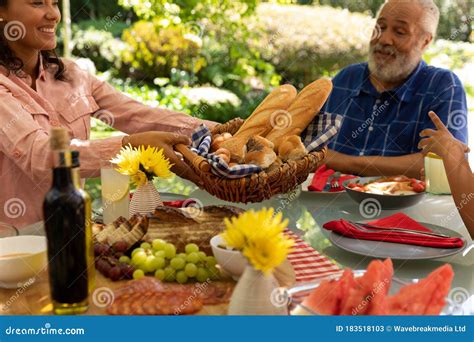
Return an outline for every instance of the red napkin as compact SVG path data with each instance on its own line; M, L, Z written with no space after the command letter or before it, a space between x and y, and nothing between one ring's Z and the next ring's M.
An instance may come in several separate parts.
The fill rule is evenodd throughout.
M175 201L164 201L163 204L165 206L173 207L175 208L179 208L183 207L183 203L184 204L186 200L177 200Z
M398 232L378 231L374 229L375 233L371 233L363 232L354 227L345 220L342 219L334 221L328 222L323 225L324 228L338 233L344 236L357 239L390 242L439 248L458 248L463 246L464 242L461 238L449 238L435 237L423 235L416 235L408 233ZM421 231L432 232L431 230L423 226L403 213L397 213L397 214L370 222L370 224L382 227L395 227Z
M327 169L327 167L325 164L320 167L319 167L315 173L310 186L308 186L308 190L312 191L316 191L320 192L323 191L327 183L328 179L331 175L335 173L335 171L331 169Z

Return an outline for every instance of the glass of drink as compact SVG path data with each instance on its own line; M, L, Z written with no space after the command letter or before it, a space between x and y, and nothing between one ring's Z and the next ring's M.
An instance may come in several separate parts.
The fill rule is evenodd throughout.
M111 223L121 216L129 219L129 200L130 202L129 193L130 189L129 187L130 181L129 176L123 175L116 171L113 164L104 164L101 168L101 188L103 212L103 222L107 224Z
M451 192L444 165L442 158L437 155L433 153L428 153L425 159L424 163L425 167L425 171L426 191L432 194L442 195L443 194L451 194Z

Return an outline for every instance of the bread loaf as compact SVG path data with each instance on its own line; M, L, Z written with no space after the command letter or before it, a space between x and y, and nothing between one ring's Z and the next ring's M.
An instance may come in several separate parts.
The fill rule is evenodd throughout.
M293 160L297 160L303 158L307 153L305 146L302 142L301 137L296 135L291 135L293 136L286 137L280 144L278 148L278 156L284 161Z
M272 123L272 116L287 109L296 97L297 91L292 85L282 85L271 92L260 104L243 124L232 138L219 143L219 148L224 148L230 151L231 155L231 161L234 162L240 163L244 162L245 152L246 154L245 146L249 138L256 135L264 136L270 132L273 128Z
M291 118L286 118L286 125L273 128L265 138L271 141L275 144L275 148L278 150L279 145L284 139L286 137L293 135L299 136L302 132L319 112L326 101L332 89L332 82L328 79L320 79L306 86L299 94L287 110ZM280 114L285 116L285 113Z
M298 91L291 85L286 84L276 88L266 97L243 124L234 136L235 137L248 137L256 135L265 136L273 129L272 124L272 115L276 112L287 109L295 99Z

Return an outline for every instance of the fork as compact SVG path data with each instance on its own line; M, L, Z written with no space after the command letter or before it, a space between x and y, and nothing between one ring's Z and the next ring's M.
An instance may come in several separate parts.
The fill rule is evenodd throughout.
M354 226L358 229L362 231L372 233L376 233L377 231L375 230L380 230L392 232L398 232L410 234L430 236L444 238L450 238L450 236L438 233L427 232L407 229L395 227L384 227L376 226L364 223L360 223L351 221L347 221L352 225Z
M336 172L333 176L333 177L330 184L331 184L331 189L337 189L340 187L339 180L340 176L341 178L341 174L340 172ZM333 181L335 182L332 182Z

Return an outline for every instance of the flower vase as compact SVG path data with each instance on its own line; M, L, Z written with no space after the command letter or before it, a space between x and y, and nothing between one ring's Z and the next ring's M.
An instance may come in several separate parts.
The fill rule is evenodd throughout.
M229 315L288 315L287 300L282 300L281 293L279 290L279 285L273 274L266 275L255 269L251 265L247 265L234 290L230 302L228 312Z
M140 214L145 215L154 212L155 208L163 205L159 193L154 185L152 181L147 181L147 183L143 185L138 187L134 193L131 200L130 205L129 213L131 217L136 214Z

